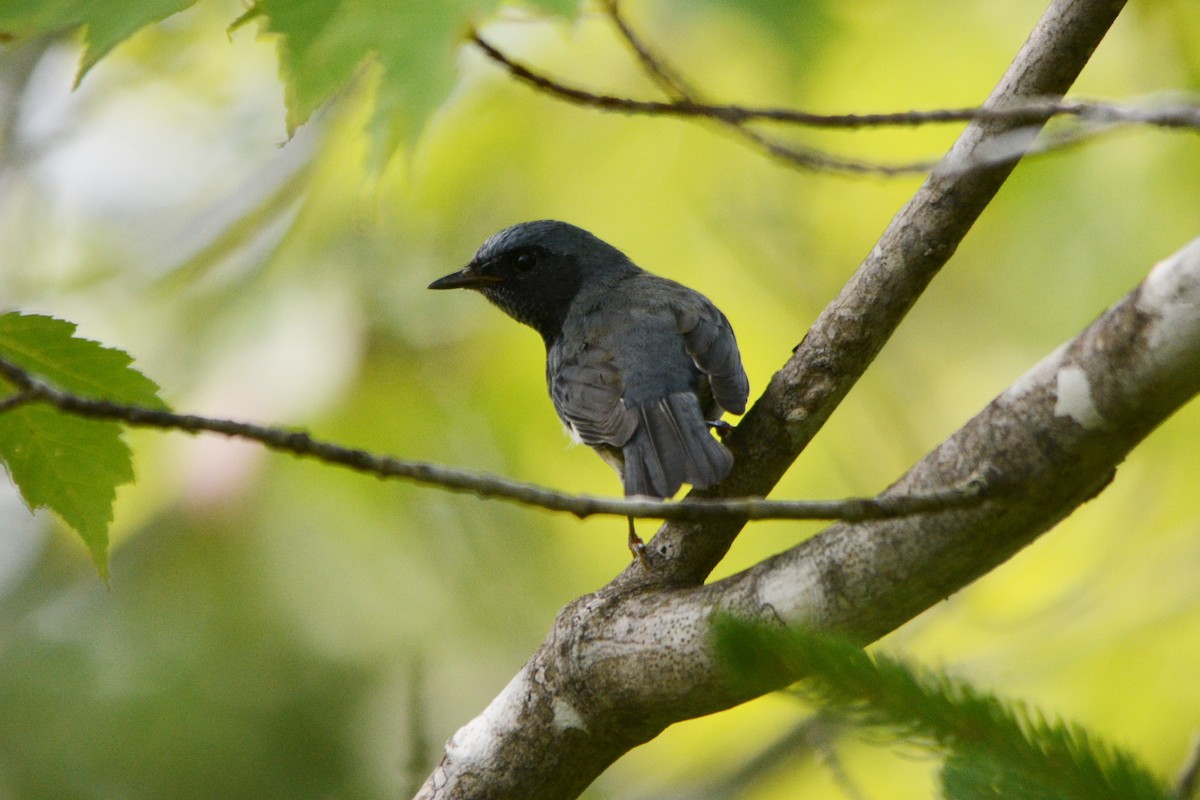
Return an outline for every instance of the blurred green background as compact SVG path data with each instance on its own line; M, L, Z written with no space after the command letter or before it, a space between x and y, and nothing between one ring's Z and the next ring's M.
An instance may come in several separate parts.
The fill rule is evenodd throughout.
M756 395L920 181L814 174L784 168L713 126L584 111L534 94L467 49L460 53L458 85L412 146L375 171L366 134L378 73L367 68L289 142L274 39L247 26L227 35L240 3L208 0L132 37L70 91L79 48L71 36L0 47L0 305L77 321L80 334L128 350L178 411L305 427L320 437L407 457L491 471L571 492L616 495L614 474L586 449L569 447L545 393L542 343L474 295L425 292L427 282L464 264L484 237L518 220L557 217L593 230L647 267L713 297L734 323ZM536 648L562 604L601 585L628 563L622 520L578 520L370 478L219 439L132 432L139 481L118 495L110 587L102 584L79 541L48 515L30 516L8 484L0 486L0 798L391 798L410 792L434 764L443 741L485 706ZM777 498L824 498L877 492L1200 231L1200 149L1193 134L1130 129L1022 165L866 377L777 489ZM916 619L880 644L1084 723L1172 775L1200 721L1200 409L1193 403L1137 449L1106 492L1008 564ZM628 2L630 20L712 98L840 113L975 105L984 98L1041 13L1042 2L654 2ZM722 780L803 721L810 710L779 695L675 728L617 763L589 790L588 797L848 797L844 778L866 797L929 798L937 762L846 736L794 751L723 795ZM1187 0L1157 0L1128 7L1077 85L1078 95L1117 99L1200 88L1200 10ZM506 13L483 29L495 43L550 72L606 92L654 95L603 16L587 11L572 25ZM947 128L795 136L850 157L890 162L938 156L957 133ZM802 540L821 526L772 522L749 527L717 574L725 576Z

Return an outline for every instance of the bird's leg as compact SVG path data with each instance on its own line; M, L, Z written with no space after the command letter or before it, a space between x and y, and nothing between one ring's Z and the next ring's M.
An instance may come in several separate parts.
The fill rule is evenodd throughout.
M638 561L644 568L649 569L650 565L646 553L646 546L642 539L636 534L634 523L634 519L631 515L628 519L628 546L636 561Z

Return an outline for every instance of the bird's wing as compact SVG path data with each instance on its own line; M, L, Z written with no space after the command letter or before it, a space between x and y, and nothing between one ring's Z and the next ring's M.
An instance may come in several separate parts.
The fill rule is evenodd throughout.
M629 297L621 308L626 318L617 332L609 323L578 336L565 336L548 349L547 378L553 403L561 419L580 441L602 450L606 447L620 450L625 495L673 496L684 482L702 489L717 483L729 473L734 458L708 431L700 397L694 388L695 368L707 374L716 401L725 409L739 414L745 409L749 387L731 327L719 310L698 294L685 289L672 295L670 303L648 304Z
M749 395L749 382L741 361L740 354L732 328L724 314L700 295L696 295L691 302L683 305L677 312L678 331L683 336L686 351L698 368L709 376L714 398L721 408L733 414L743 414Z
M578 440L592 446L606 445L617 448L623 447L633 435L638 425L637 415L626 408L622 401L624 385L620 372L607 351L594 345L568 351L563 348L551 347L547 361L547 381L554 406L560 418Z

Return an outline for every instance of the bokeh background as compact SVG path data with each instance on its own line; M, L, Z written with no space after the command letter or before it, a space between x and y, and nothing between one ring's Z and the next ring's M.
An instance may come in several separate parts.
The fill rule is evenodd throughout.
M919 180L848 177L786 169L711 125L595 113L536 95L464 48L455 88L415 141L379 169L366 128L377 74L368 68L289 140L274 39L251 25L226 33L241 4L207 0L124 42L71 90L80 47L70 34L0 47L0 305L77 321L80 334L129 351L177 411L304 427L320 437L414 459L478 468L572 492L615 495L616 477L586 449L568 447L545 392L541 341L472 294L425 292L427 282L464 264L485 236L515 221L552 216L582 225L625 250L641 265L706 292L734 322L755 394L762 389ZM81 543L49 514L29 515L8 483L0 483L0 798L388 798L406 795L427 774L447 737L484 707L535 649L562 604L601 585L627 564L623 521L574 519L362 476L211 437L131 432L138 480L117 498L110 585L98 578ZM777 489L777 498L821 498L875 493L1200 231L1200 151L1195 134L1131 128L1021 165L882 356ZM1200 720L1200 407L1192 403L1136 450L1102 495L1011 561L877 644L1082 723L1140 755L1163 777L1174 773ZM628 2L629 19L711 98L833 112L972 106L984 98L1044 8L1039 1L691 2ZM931 797L937 760L849 735L816 738L741 775L743 765L803 723L811 711L789 696L771 696L724 714L679 725L614 765L587 797ZM1076 86L1080 96L1120 99L1200 89L1200 10L1187 0L1146 0L1128 7ZM554 74L608 92L652 96L652 87L594 9L570 24L506 12L483 29L510 52ZM957 132L956 128L795 135L839 154L889 163L938 156ZM813 534L820 525L773 522L749 527L717 574L728 575Z

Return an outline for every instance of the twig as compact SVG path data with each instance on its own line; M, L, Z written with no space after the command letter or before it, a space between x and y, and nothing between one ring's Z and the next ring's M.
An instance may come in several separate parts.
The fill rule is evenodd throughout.
M844 172L860 174L870 173L892 175L929 171L936 162L893 166L837 158L814 148L782 144L743 124L750 120L722 119L726 127L772 157L790 166L816 170ZM606 10L624 41L650 76L676 103L695 108L714 108L662 56L651 49L628 23L620 12L618 0L605 0Z
M0 358L0 374L19 388L17 393L0 401L0 412L10 411L22 405L42 403L76 416L123 422L128 425L194 433L205 432L255 441L271 449L346 467L382 478L400 478L427 485L571 514L580 518L605 515L651 519L694 520L717 518L861 521L943 511L973 506L982 502L988 483L983 475L973 475L963 482L920 495L881 495L877 497L822 501L768 501L762 498L714 499L694 498L678 503L665 503L650 499L619 499L567 494L481 472L459 469L425 462L404 460L315 439L303 431L193 415L78 396L52 387L6 359Z
M467 37L490 58L519 80L549 93L582 105L622 112L681 117L705 117L734 123L775 122L808 127L850 129L978 121L1002 121L1012 123L1040 123L1057 116L1073 116L1099 122L1136 123L1171 128L1200 129L1200 104L1182 104L1156 109L1146 109L1100 102L1041 100L1030 100L1004 105L861 114L821 114L793 109L708 103L694 100L672 101L653 101L599 93L572 86L538 72L508 56L489 42L475 29Z
M700 96L682 77L677 70L667 64L665 60L649 48L626 21L620 12L618 0L605 0L604 5L607 12L623 39L649 74L662 89L677 100L695 100Z
M994 153L989 163L1014 161L1033 152L1041 153L1123 124L1144 124L1167 128L1200 130L1200 104L1179 104L1154 110L1096 102L1023 99L1014 104L870 114L819 114L797 110L704 102L666 61L652 52L623 19L614 0L607 0L605 5L621 35L656 84L673 98L667 101L639 100L634 98L598 93L567 84L512 59L472 29L468 37L492 60L517 79L545 93L582 106L623 113L714 120L729 126L773 157L792 165L809 169L893 176L928 172L935 162L925 161L890 165L836 157L817 149L779 143L745 126L752 122L768 122L820 128L851 129L977 121L992 121L1037 126L1057 116L1068 116L1096 125L1075 130L1069 137L1049 142L1035 150L1027 148L1004 154Z

